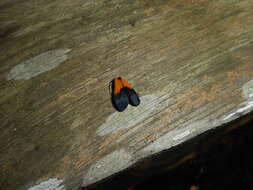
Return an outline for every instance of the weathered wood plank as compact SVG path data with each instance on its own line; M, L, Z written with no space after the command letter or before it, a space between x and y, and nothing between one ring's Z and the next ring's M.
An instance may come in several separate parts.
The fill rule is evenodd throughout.
M195 1L177 0L153 1L145 0L131 1L101 0L73 1L67 0L57 1L20 1L1 0L0 5L0 89L0 141L1 145L0 152L0 185L9 189L39 189L35 184L55 187L55 189L74 189L81 185L85 186L104 178L129 166L142 158L169 148L212 128L219 126L251 111L253 106L253 11L253 2L249 0L241 1L211 0ZM108 84L111 79L118 76L122 76L129 80L141 96L141 105L137 107L129 107L122 113L115 112L111 105L108 90Z

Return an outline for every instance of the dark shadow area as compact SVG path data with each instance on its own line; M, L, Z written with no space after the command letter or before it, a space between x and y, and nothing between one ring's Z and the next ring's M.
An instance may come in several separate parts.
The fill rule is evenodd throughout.
M141 184L134 188L135 190L150 189L157 189L157 187L166 187L167 190L218 190L229 190L233 189L244 190L253 190L253 123L251 120L251 122L237 129L232 131L223 137L219 139L207 149L200 152L198 154L195 158L191 158L187 161L174 169L154 177L143 182Z
M141 161L134 166L99 183L84 189L117 189L140 190L156 189L177 190L230 190L232 189L253 190L253 125L252 114L249 114L229 124L210 131L169 150L163 152Z

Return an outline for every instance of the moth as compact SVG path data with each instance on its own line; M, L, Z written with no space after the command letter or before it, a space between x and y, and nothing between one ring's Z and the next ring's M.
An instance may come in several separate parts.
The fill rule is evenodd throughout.
M138 95L131 85L125 80L121 77L117 77L110 82L111 92L111 99L113 106L117 111L121 112L125 110L129 104L133 106L138 106L140 103L140 99Z

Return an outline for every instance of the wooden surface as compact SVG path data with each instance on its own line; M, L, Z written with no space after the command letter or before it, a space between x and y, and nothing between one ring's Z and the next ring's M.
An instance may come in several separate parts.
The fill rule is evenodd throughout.
M130 166L140 159L179 144L204 132L242 116L253 109L253 1L249 0L160 0L156 1L146 0L125 1L113 0L81 0L43 1L1 0L0 5L0 143L0 186L10 190L19 189L38 190L51 188L55 190L74 189L91 184ZM141 105L137 107L129 107L122 113L116 112L111 105L108 87L110 80L120 75L129 80L141 97Z

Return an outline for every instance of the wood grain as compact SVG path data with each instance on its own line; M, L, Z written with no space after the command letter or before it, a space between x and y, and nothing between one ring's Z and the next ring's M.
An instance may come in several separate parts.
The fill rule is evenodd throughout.
M91 184L132 165L140 159L179 144L202 133L235 119L251 111L253 107L253 2L249 0L198 0L160 0L156 1L144 0L131 1L115 0L88 0L84 1L58 0L52 1L46 0L28 1L18 0L1 0L0 5L0 116L0 186L6 189L38 189L43 183L56 189L73 189ZM137 108L129 106L125 112L118 113L112 107L108 90L108 82L119 75L126 78L140 95L142 102Z

